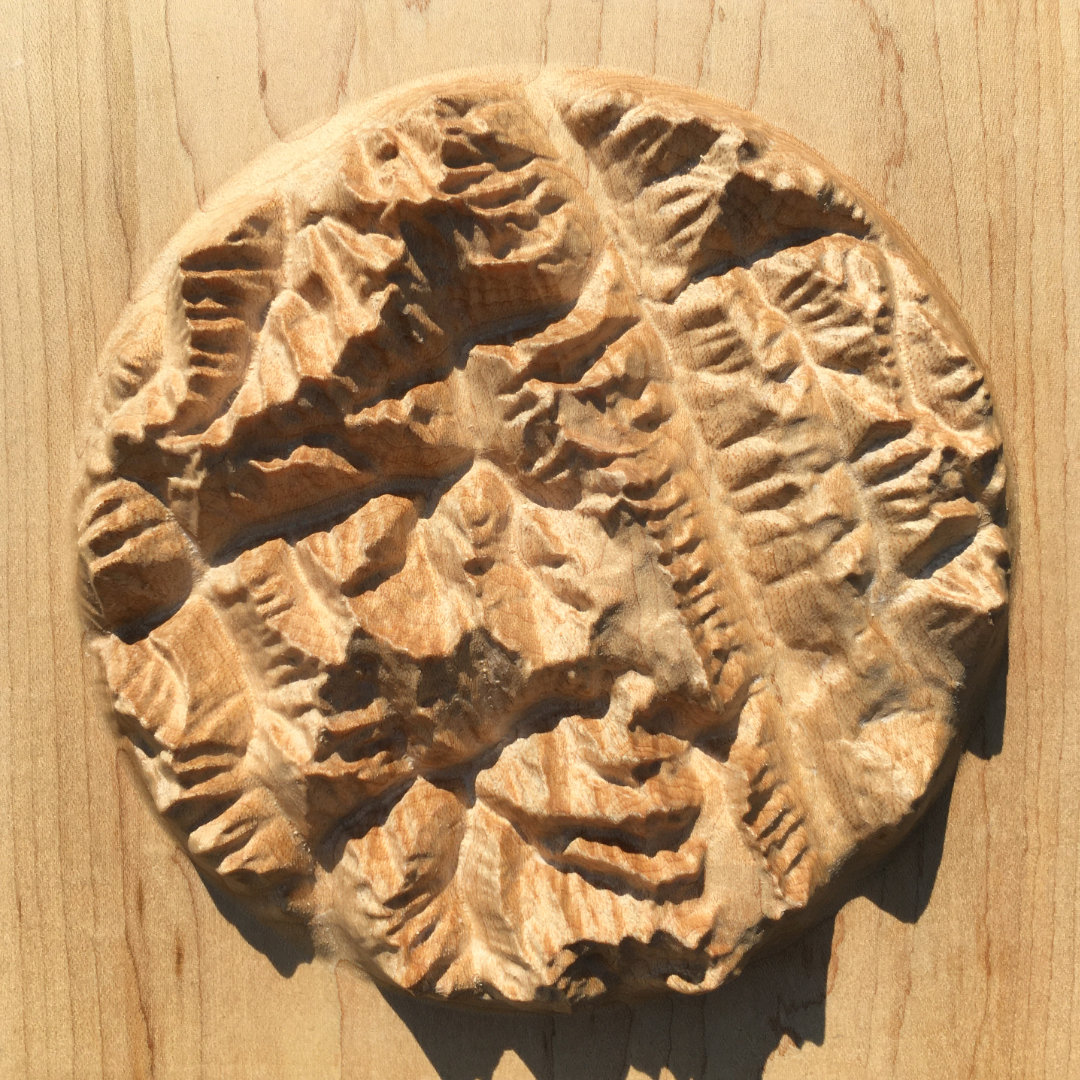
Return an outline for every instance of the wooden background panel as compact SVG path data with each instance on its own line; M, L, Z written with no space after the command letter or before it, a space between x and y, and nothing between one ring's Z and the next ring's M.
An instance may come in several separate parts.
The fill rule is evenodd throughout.
M1071 727L1080 705L1080 503L1075 476L1080 437L1080 12L1075 4L902 0L517 0L516 4L457 0L5 0L0 6L0 336L4 453L0 467L0 972L0 1075L16 1077L561 1077L1007 1077L1080 1077L1080 955L1078 949L1080 746ZM1021 541L1013 588L1009 664L946 800L837 917L713 996L589 1010L568 1018L471 1014L414 1003L276 943L213 896L156 823L99 715L74 607L70 485L78 460L85 394L103 338L157 250L207 193L263 148L399 81L471 65L620 67L696 86L755 111L818 149L901 222L959 302L987 363L1013 466L1013 523Z

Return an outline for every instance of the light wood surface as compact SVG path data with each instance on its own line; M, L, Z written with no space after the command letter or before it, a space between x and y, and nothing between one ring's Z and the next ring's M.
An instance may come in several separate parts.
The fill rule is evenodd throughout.
M3 595L0 863L11 868L0 889L0 1073L13 1076L677 1077L1067 1077L1080 1074L1078 920L1080 753L1069 724L1078 709L1077 502L1068 469L1078 441L1080 277L1080 18L1072 6L833 2L749 3L371 3L362 5L171 3L6 4L0 12L0 339L3 363ZM104 338L155 253L204 197L260 150L393 83L465 66L613 66L693 85L753 111L813 146L899 220L957 301L986 362L1010 461L1019 556L1012 584L1008 672L965 754L951 795L833 921L705 999L606 1007L556 1019L460 1013L383 994L356 975L279 946L205 885L156 822L99 714L75 609L71 498L86 392Z

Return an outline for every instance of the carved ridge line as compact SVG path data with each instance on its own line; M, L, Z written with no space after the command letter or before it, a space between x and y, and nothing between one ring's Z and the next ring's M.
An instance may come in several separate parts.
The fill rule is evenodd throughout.
M679 599L678 607L708 675L711 696L719 714L730 722L732 710L737 718L757 679L750 672L766 669L759 658L761 631L756 627L756 639L731 633L741 623L752 622L739 583L738 570L722 555L706 524L705 500L686 490L681 477L693 472L680 449L676 459L684 459L682 472L676 470L670 481L677 493L672 508L689 503L688 515L700 531L700 545L680 553L667 519L667 508L658 515L648 514L647 530L659 546ZM768 844L763 845L745 815L739 822L749 846L758 853L780 897L793 908L807 903L813 871L811 845L804 814L790 785L775 777L769 790L798 813L800 825L787 836L784 851L795 841L800 845L798 853L785 863ZM611 226L612 211L603 198L596 170L587 170L585 179L577 175L583 198L595 206L599 218L607 224L606 234L619 259L623 271L641 297L641 290L619 241L619 231ZM534 99L541 94L551 113L547 133L564 152L563 160L569 163L588 155L569 129L555 102L538 88L526 94L540 123ZM733 592L742 610L741 617L729 623L693 617L693 609L699 605L725 612ZM752 798L761 792L754 782L754 773L758 773L755 751L763 755L760 742L744 755L736 753L729 757L742 767ZM742 661L735 691L727 701L717 698L717 687L731 671L727 663L738 655ZM710 587L687 600L693 578L706 563L704 558L692 559L692 553L708 554L715 570L707 577ZM683 416L692 415L671 377L663 380ZM626 500L631 506L648 511L656 509L652 499L658 500L662 487L650 499ZM656 332L666 369L662 374L671 376L672 366L665 338ZM690 428L699 460L709 460L698 431L691 423ZM655 320L641 299L641 319L656 331ZM788 875L801 863L799 881L789 883ZM717 504L730 508L726 491ZM712 475L710 487L720 487L718 479ZM718 623L724 626L726 634L717 634ZM718 575L727 586L721 590Z

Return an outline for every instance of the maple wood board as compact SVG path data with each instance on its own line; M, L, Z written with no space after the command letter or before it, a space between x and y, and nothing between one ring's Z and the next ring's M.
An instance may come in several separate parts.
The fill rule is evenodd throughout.
M0 1074L15 1076L691 1077L1080 1075L1078 930L1080 753L1067 725L1078 707L1076 505L1067 468L1077 442L1080 197L1080 17L1067 5L985 11L973 5L818 3L349 3L168 3L7 4L0 13L0 327L4 416L0 772L0 881ZM983 356L1006 444L1015 543L1008 665L961 761L956 783L909 840L834 918L708 997L590 1008L567 1018L473 1013L412 1001L275 939L204 882L157 822L103 718L75 604L72 502L87 392L105 336L161 246L213 190L260 151L395 83L465 67L506 65L532 72L544 65L620 68L700 89L755 113L812 146L899 222L951 292Z

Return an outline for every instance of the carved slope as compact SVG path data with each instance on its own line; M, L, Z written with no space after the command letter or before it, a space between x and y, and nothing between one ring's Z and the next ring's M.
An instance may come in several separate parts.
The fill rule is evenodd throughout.
M242 176L172 242L106 346L96 438L89 454L80 546L92 640L113 698L119 732L140 763L153 798L193 857L267 917L300 922L324 948L416 992L553 1007L605 993L712 989L776 937L824 912L832 888L902 836L944 778L1002 637L1008 561L1000 438L971 348L956 317L884 218L804 149L745 115L653 83L588 74L519 82L472 79L414 89L344 117Z

